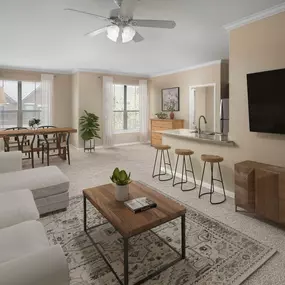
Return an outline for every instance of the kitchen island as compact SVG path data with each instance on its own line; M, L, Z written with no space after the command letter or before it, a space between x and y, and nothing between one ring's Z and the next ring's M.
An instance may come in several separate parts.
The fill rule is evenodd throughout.
M186 139L198 141L206 143L210 143L214 144L223 145L233 146L235 145L234 141L230 140L227 135L219 134L215 133L207 132L198 133L197 131L186 129L178 129L174 130L156 131L156 132L166 136L176 137Z
M219 134L212 134L208 132L198 133L192 130L186 129L180 129L176 130L170 130L158 131L162 136L162 143L171 146L170 154L173 167L176 160L175 149L191 149L194 153L192 160L197 183L200 184L201 176L203 167L203 163L201 160L201 155L204 154L218 155L224 158L224 160L221 164L221 168L225 185L225 189L229 190L233 197L234 185L234 179L233 170L234 166L233 161L228 159L233 156L229 154L236 151L237 146L234 141L230 140L227 136ZM209 186L210 180L210 166L206 167L204 179L204 186ZM219 178L217 169L214 169L214 175ZM178 165L178 172L181 171L181 165ZM216 182L217 189L222 186L217 183ZM197 188L197 196L198 194L198 187ZM189 170L189 165L187 165L187 166Z

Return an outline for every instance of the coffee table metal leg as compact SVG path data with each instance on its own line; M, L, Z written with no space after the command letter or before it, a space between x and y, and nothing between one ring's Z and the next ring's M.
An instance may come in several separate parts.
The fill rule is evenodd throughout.
M182 259L185 259L186 253L186 241L185 237L186 233L185 226L185 215L182 215L181 218L181 246L182 254L181 252Z
M84 210L83 208L84 216L84 230L86 233L87 229L87 218L86 214L87 216L86 209L86 197L87 196L83 195L83 206Z
M124 238L124 285L128 285L128 238Z

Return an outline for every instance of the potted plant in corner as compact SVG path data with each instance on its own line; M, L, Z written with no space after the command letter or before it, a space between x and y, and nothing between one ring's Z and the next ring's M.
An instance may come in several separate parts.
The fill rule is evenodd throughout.
M117 201L122 201L120 202L126 201L128 200L129 194L129 184L132 182L130 178L131 174L130 172L128 176L125 170L121 170L120 172L119 168L117 168L113 171L113 175L109 178L113 181L112 182L116 184L115 193L115 197Z
M99 118L99 117L92 113L90 113L85 110L84 109L85 115L81 116L79 120L80 130L82 140L83 138L84 144L84 153L87 149L91 152L93 149L95 152L95 138L97 138L101 139L97 132L101 131L100 130L100 126L98 122ZM86 147L86 144L89 140L89 147Z

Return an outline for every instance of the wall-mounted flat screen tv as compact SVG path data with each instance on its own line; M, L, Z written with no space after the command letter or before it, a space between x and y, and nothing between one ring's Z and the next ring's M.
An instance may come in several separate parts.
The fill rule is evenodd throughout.
M278 70L268 71L250 74L247 75L248 95L249 117L250 131L253 132L270 133L285 134L285 69Z

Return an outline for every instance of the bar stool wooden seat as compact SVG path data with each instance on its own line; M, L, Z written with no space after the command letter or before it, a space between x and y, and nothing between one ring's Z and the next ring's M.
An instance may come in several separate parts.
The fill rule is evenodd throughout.
M159 181L168 181L173 179L173 174L170 157L169 154L169 149L171 149L171 147L167 145L156 145L152 146L156 149L156 155L153 170L152 176L153 178L158 176L159 177ZM160 159L159 167L159 171L157 175L155 172L157 161L157 159L159 151L161 152ZM162 179L161 176L167 175L167 167L168 165L171 172L171 178ZM162 159L164 163L164 173L161 173ZM166 162L165 157L165 151L166 151L168 159L168 162Z
M194 153L195 152L189 149L176 149L175 152L177 155L177 157L175 169L173 181L173 187L179 184L181 185L181 190L185 192L187 191L191 191L197 188L194 170L191 157ZM180 155L183 157L182 160L182 177L180 182L177 182L175 183L176 176L178 163ZM187 172L193 173L192 174L194 182L194 187L187 189L183 189L183 184L187 183L188 181ZM191 169L187 169L186 166L186 156L190 157L189 158ZM186 179L184 182L184 173L185 172Z
M226 198L224 186L222 174L220 166L220 162L224 161L223 157L218 156L216 155L212 155L204 154L201 156L201 160L204 161L204 165L202 175L199 193L199 198L200 198L204 195L210 195L210 203L214 205L216 204L220 204L226 201ZM206 164L206 163L210 163L211 169L211 185L210 192L202 193L201 194L204 175ZM214 181L220 182L222 186L223 190L224 198L223 200L218 202L214 202L213 203L212 198L214 191ZM220 179L217 179L213 177L214 164L217 164L218 166L220 177Z

